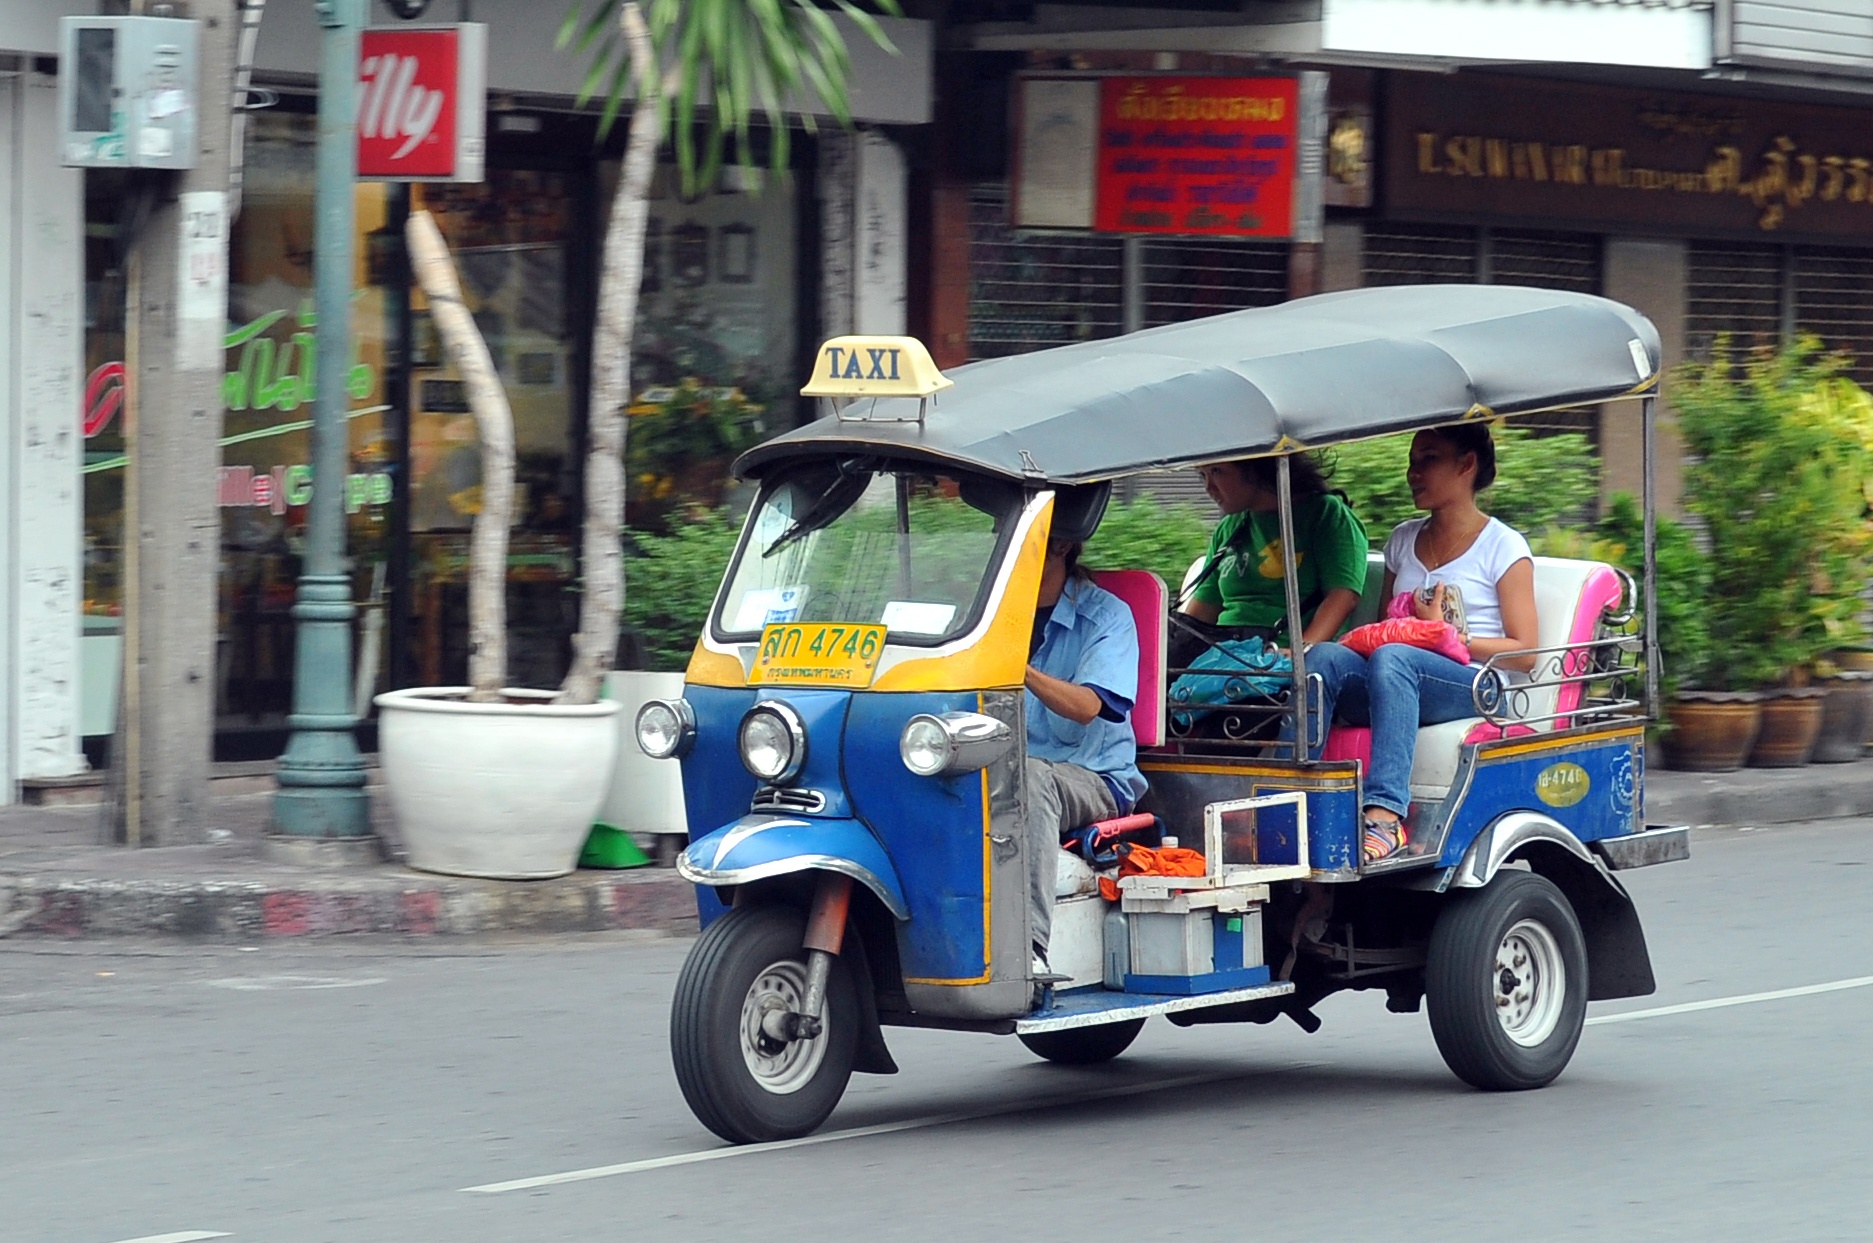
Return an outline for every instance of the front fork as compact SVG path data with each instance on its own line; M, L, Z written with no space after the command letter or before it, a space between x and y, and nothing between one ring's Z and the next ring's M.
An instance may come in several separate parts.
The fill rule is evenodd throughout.
M799 1012L771 1010L762 1018L762 1032L770 1038L781 1042L816 1038L822 1033L826 992L833 957L839 953L842 946L853 881L847 876L826 871L820 875L814 896L803 944L809 955L806 991Z

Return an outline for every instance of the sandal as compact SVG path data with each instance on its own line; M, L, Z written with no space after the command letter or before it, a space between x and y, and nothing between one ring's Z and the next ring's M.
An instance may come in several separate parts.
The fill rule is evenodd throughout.
M1406 847L1406 832L1403 820L1385 821L1362 815L1363 834L1362 839L1362 858L1365 863L1376 862L1396 855Z

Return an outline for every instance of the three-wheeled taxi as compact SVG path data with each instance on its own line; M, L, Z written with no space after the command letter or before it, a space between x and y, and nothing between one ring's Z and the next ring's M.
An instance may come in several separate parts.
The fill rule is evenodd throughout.
M1646 585L1653 579L1651 473L1659 336L1643 315L1601 298L1515 287L1429 286L1358 290L965 366L944 377L914 339L841 338L824 344L807 393L835 401L830 416L752 448L735 467L760 490L688 669L684 697L645 705L635 725L645 752L681 762L691 840L677 866L697 886L703 928L677 983L670 1030L677 1079L700 1121L733 1142L807 1134L831 1114L852 1072L894 1073L884 1028L918 1026L1014 1035L1043 1059L1082 1065L1117 1057L1153 1014L1179 1025L1292 1019L1311 1032L1318 1001L1339 989L1384 988L1392 1011L1427 1010L1438 1047L1456 1075L1481 1089L1539 1088L1562 1072L1581 1034L1587 1001L1649 994L1654 980L1637 913L1614 872L1687 856L1686 830L1642 822L1643 734L1658 697L1651 593L1599 563L1536 559L1540 644L1533 676L1506 676L1497 657L1475 675L1475 716L1419 731L1406 853L1362 865L1359 818L1367 732L1323 721L1303 650L1279 692L1229 708L1230 729L1203 729L1202 712L1168 702L1166 585L1147 571L1108 566L1100 579L1132 609L1140 638L1140 683L1131 721L1149 790L1137 808L1203 856L1203 876L1100 876L1083 851L1061 852L1048 963L1030 955L1022 684L1048 537L1086 538L1097 526L1115 479L1256 455L1276 456L1283 532L1292 536L1287 454L1386 433L1632 398L1645 433ZM1258 712L1288 722L1287 738L1325 740L1322 759L1242 721ZM1302 630L1292 552L1284 568L1291 634Z

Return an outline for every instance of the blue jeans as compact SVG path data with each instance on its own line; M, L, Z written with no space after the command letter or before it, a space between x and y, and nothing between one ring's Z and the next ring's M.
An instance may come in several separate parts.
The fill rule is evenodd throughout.
M1433 652L1399 643L1382 646L1368 659L1337 643L1316 643L1306 653L1307 672L1323 677L1323 716L1372 728L1371 762L1365 774L1364 806L1385 808L1403 817L1410 806L1409 784L1419 726L1446 722L1476 715L1472 694L1474 670ZM1292 738L1292 726L1284 726L1282 738ZM1319 759L1320 747L1315 747L1309 758Z

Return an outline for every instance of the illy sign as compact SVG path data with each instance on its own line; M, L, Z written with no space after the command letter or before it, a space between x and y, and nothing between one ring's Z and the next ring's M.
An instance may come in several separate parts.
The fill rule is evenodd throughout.
M466 23L448 26L371 28L362 32L358 116L358 173L359 179L478 182L484 179L486 26Z

